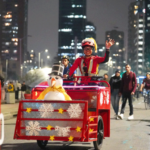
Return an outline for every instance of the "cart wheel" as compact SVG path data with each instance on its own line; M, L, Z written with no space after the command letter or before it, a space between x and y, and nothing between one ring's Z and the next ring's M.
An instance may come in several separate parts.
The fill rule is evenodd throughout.
M43 149L45 148L48 142L47 140L37 140L37 143L40 148Z
M98 128L97 137L97 141L95 141L93 142L95 150L100 150L102 146L103 142L104 134L104 129L103 120L101 116L99 116Z

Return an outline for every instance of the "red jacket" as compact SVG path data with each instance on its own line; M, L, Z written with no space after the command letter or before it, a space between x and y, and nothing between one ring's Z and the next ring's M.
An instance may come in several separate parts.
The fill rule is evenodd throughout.
M98 68L100 63L104 63L108 61L109 57L109 52L107 49L104 57L94 56L89 57L91 58L85 58L84 56L77 58L70 69L69 76L71 76L75 70L79 67L81 74L85 76L85 73L83 69L84 66L87 66L88 70L87 73L88 71L88 76L93 76L98 74Z
M129 75L128 75L125 73L123 74L121 83L120 92L121 93L125 94L123 93L128 93L132 94L130 93L135 92L137 86L137 82L135 73L134 73L130 71Z

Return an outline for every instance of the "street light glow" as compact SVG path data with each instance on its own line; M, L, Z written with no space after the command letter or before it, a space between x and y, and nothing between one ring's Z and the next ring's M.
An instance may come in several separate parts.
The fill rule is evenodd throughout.
M119 42L116 42L116 45L119 45Z
M51 56L47 56L47 59L51 58L49 57Z
M45 52L48 52L48 49L45 49Z
M31 50L31 52L34 52L34 50Z

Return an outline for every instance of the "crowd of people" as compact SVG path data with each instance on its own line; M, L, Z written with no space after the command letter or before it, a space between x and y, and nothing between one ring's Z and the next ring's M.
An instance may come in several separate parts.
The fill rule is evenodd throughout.
M124 117L124 113L127 100L129 101L129 105L130 111L129 115L128 120L130 120L134 119L133 102L133 97L139 98L139 91L142 91L144 87L146 90L150 90L150 73L148 72L145 79L144 79L142 84L141 85L137 84L136 75L135 73L131 71L131 66L127 63L125 67L126 68L126 72L122 75L122 79L120 75L120 70L117 69L114 76L109 79L109 78L108 74L104 74L103 80L107 81L110 85L111 89L111 102L115 113L116 119L123 119ZM84 55L76 59L72 66L69 62L70 60L68 56L63 56L62 59L62 64L64 64L64 69L63 76L64 80L69 80L69 77L75 77L77 73L76 74L76 69L79 68L80 70L81 76L89 76L94 77L98 75L98 70L99 64L107 62L109 58L109 50L112 45L114 45L115 41L110 39L109 41L106 41L106 51L104 57L100 57L96 55L93 55L93 51L97 52L97 45L94 39L92 38L87 38L82 41L82 43L81 43ZM24 94L27 88L27 87L24 81L21 85L21 83L16 81L17 82L9 82L8 84L4 84L4 79L0 78L2 86L2 100L6 99L5 98L5 91L8 91L10 86L14 88L15 94L15 99L19 99L24 98ZM122 103L120 113L119 110L119 104L121 97L122 99Z
M122 75L122 79L120 75L120 70L117 69L114 76L109 79L109 78L108 74L104 74L104 76L103 80L107 81L110 84L111 88L111 102L115 113L116 119L123 119L124 117L124 113L127 100L129 101L129 105L130 111L129 115L128 120L130 120L134 119L133 104L133 100L136 96L137 100L139 97L139 92L144 88L146 88L146 90L150 89L150 73L147 73L146 77L143 81L142 85L140 86L139 82L137 85L136 75L135 73L131 71L131 66L127 63L125 67L126 68L126 72ZM94 47L96 52L97 46L94 40L92 39L86 39L82 41L82 47L84 55L85 56L80 57L76 59L72 66L70 65L69 64L69 57L67 56L63 56L62 61L63 65L64 63L65 69L65 73L64 71L63 77L66 78L71 75L75 76L76 74L74 71L79 67L82 76L97 76L98 72L98 67L100 63L104 63L108 61L109 55L109 51L110 47L116 42L114 40L106 41L106 52L104 57L94 56L93 53ZM119 104L121 97L122 99L122 103L120 113L119 110ZM68 62L66 63L63 62Z
M17 100L24 99L24 94L27 89L27 87L24 80L22 83L22 85L20 82L16 81L9 81L5 82L3 77L2 79L1 77L0 81L1 79L1 99L2 101L6 100L6 92L14 92L15 94L15 99Z

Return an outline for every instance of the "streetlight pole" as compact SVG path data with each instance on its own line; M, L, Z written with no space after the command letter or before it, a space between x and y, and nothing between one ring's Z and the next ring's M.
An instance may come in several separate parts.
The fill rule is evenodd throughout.
M41 59L41 53L45 51L42 51L38 53L38 58L39 56L38 60L39 58L39 68L42 67L43 67L43 59ZM48 49L45 49L46 54L48 51ZM50 57L51 56L47 56L48 60Z
M40 55L41 53L39 51L38 55L39 53L39 69L40 67Z
M8 59L6 59L6 82L7 80L7 71L8 67L7 69L8 65Z
M22 38L17 38L19 39L19 43L20 47L19 45L20 55L20 74L22 78L22 64L21 66L22 58L22 54L21 56L22 52L22 41L23 39L29 37L33 37L30 35L28 35Z

